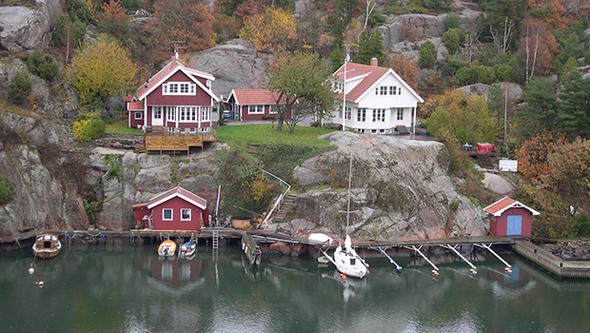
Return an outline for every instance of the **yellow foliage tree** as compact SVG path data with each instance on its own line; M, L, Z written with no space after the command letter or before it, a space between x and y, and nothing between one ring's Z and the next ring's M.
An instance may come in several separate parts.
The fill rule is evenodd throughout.
M76 53L68 70L71 82L77 91L82 103L86 104L98 101L104 101L106 97L124 93L128 90L135 86L133 80L137 72L137 67L130 59L127 51L123 48L114 40L110 40L104 35L100 35L98 39L93 43L87 45Z
M269 191L272 187L272 185L267 182L266 179L262 173L261 172L254 180L251 184L251 194L253 199L257 202L261 201L264 198L268 195Z
M268 7L262 13L246 18L244 24L239 34L240 38L248 40L254 43L257 49L261 50L274 52L286 49L287 46L295 42L297 37L296 28L296 20L292 14L280 8Z

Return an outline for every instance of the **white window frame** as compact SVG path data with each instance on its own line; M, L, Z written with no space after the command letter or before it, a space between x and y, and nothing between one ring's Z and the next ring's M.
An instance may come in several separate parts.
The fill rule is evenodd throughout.
M192 212L191 208L181 208L181 221L191 221L192 216ZM188 218L184 218L184 213L187 212L188 210Z
M165 221L173 221L173 209L171 208L163 208L162 211L162 220ZM170 218L166 218L166 214L165 213L166 211L170 211Z
M200 120L203 121L209 121L211 117L210 118L211 112L211 107L209 106L201 106L200 109Z
M153 119L156 119L161 120L162 118L163 107L161 106L152 106Z
M269 114L276 114L278 113L278 109L276 104L270 104L269 107Z
M404 112L403 108L397 108L397 112L396 117L397 120L403 120L403 116Z
M193 82L167 82L162 85L162 95L195 95L196 86Z
M357 121L360 122L365 122L366 120L366 108L360 108L358 109L357 110Z
M174 106L167 106L166 109L166 120L169 121L176 121L176 110Z
M377 122L382 121L380 122L385 122L385 109L373 109L373 115L372 120L373 122Z
M387 86L380 86L379 89L379 95L387 95Z
M345 119L347 120L351 120L352 110L352 108L350 107L346 107L345 110Z
M264 105L248 105L248 114L264 114Z
M143 112L141 111L134 111L134 120L142 120L143 118Z

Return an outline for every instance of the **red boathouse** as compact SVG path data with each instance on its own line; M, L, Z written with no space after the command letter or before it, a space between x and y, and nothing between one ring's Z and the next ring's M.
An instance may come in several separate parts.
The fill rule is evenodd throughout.
M489 217L490 225L489 230L492 235L497 236L506 236L531 237L532 215L540 215L539 212L515 200L508 197L505 197L484 208L484 210L490 214Z
M182 230L199 232L202 225L207 222L209 213L207 207L207 201L199 196L179 186L159 194L146 203L137 204L132 206L135 220L135 226L138 226L154 230Z

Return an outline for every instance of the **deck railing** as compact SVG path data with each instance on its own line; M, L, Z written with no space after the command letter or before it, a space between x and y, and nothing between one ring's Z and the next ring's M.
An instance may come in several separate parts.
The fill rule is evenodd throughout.
M203 128L197 129L162 127L146 128L144 140L146 151L189 151L191 147L198 147L203 148L205 142L217 142L216 131L212 128Z

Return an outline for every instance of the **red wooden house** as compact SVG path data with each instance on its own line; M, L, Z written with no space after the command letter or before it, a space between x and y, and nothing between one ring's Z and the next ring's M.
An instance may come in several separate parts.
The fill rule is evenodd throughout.
M230 115L230 119L243 121L256 120L269 120L278 117L277 108L278 93L265 89L234 89L228 97L226 102L229 106ZM287 119L289 115L285 115Z
M137 89L136 96L131 100L125 100L128 117L129 127L140 128L165 127L175 129L185 129L190 132L204 131L212 125L212 108L215 102L220 100L212 90L212 81L216 79L212 75L186 66L180 62L176 53L167 65Z
M515 200L508 197L505 197L484 208L485 211L489 213L490 229L490 234L497 236L512 236L531 237L532 215L540 215L539 212Z
M179 230L200 231L202 225L208 222L208 216L207 201L204 199L179 186L176 187L157 195L148 202L137 204L132 206L136 226L141 226L155 230Z

